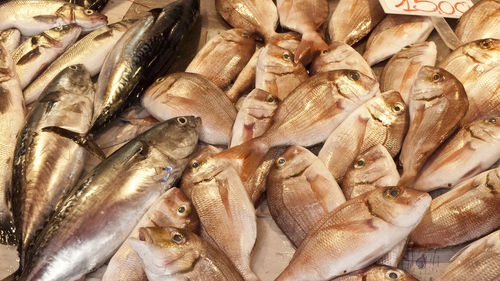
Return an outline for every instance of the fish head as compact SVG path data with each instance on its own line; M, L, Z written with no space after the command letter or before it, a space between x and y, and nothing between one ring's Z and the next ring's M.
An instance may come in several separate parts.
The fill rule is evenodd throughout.
M124 20L111 24L108 25L109 29L118 31L122 33L126 32L131 26L137 22L137 19L127 19L125 20Z
M186 197L180 188L175 187L168 190L161 198L161 203L159 206L157 215L154 218L154 223L159 226L170 226L189 231L196 231L199 225L199 220L192 204Z
M76 24L69 24L55 27L45 31L41 34L43 39L41 40L45 40L49 45L61 47L69 45L73 41L81 34L82 28Z
M375 98L374 102L370 102L367 106L368 111L384 126L389 126L397 124L401 124L402 128L400 129L405 129L408 122L408 111L403 99L398 91L392 90L385 92Z
M283 48L277 45L269 43L264 47L259 55L258 62L258 68L263 69L266 73L281 74L288 73L292 73L296 71L296 69L302 66L301 63L294 63L294 55L292 51Z
M419 60L422 60L430 58L436 58L437 53L437 49L436 44L432 41L424 41L426 42L417 43L403 47L399 52L394 55L394 59L414 59L419 58ZM433 65L433 63L428 65Z
M280 157L276 159L270 173L273 178L278 178L285 179L294 177L299 175L303 173L312 163L315 159L315 155L307 149L300 146L295 145L288 148Z
M199 258L202 241L192 233L173 227L141 227L139 230L139 239L130 238L128 242L131 248L136 252L143 262L146 273L160 276L165 275L169 275L181 271L185 271L191 269L195 261Z
M461 82L452 74L442 68L430 66L423 66L420 70L414 83L410 95L410 103L418 104L421 103L433 103L437 102L443 98L453 98L460 95L465 95L465 91Z
M153 146L172 159L183 160L188 158L194 151L198 142L198 137L201 125L201 120L199 117L189 116L178 116L180 117L173 118L158 124L147 132L146 131L147 137L146 137L148 144Z
M334 63L338 63L341 59L345 59L347 54L353 50L348 45L342 42L337 41L333 41L328 47L327 49L320 50L319 55L315 57L311 66L311 71L314 73L320 72L323 69L328 65Z
M11 56L6 49L1 43L0 45L0 83L7 81L17 76L16 72L14 68L14 63Z
M500 54L500 39L488 38L477 40L464 46L465 50L464 51L468 56L472 58L476 61L482 64L489 64L490 61L498 61L498 57Z
M58 9L56 13L59 18L66 24L71 23L75 23L82 27L84 32L93 30L103 25L107 24L107 17L100 13L91 9L85 9L84 7L68 3L69 4L65 4Z
M211 145L207 145L202 148L191 160L184 171L181 181L181 188L185 195L190 198L192 189L196 184L203 181L203 180L213 178L213 176L221 172L223 166L218 164L219 159L212 158L212 156L222 151L220 149ZM224 158L219 160L224 161Z
M500 117L496 117L492 116L484 119L475 121L464 126L473 136L479 138L483 140L487 140L492 138L496 139L500 138Z
M358 106L362 104L380 92L379 87L379 83L375 80L357 70L347 69L341 69L327 72L326 71L327 79L334 82L337 88L339 94L346 103L349 102L354 104Z
M427 193L401 187L397 186L390 186L388 187L380 187L366 194L366 202L372 214L395 226L402 227L415 227L420 221L430 206L431 200L431 196Z
M270 116L276 110L278 106L281 101L277 96L269 93L269 92L259 89L254 89L248 96L246 102L245 100L246 110L252 113L253 116Z
M407 273L400 269L392 267L379 265L381 266L374 266L369 269L365 274L366 278L364 279L367 281L382 281L384 280L389 281L393 280L398 281L419 281Z

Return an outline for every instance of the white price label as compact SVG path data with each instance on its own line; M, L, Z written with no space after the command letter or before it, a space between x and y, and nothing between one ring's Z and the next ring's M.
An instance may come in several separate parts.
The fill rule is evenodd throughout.
M387 14L399 14L414 15L433 16L453 18L458 18L470 8L474 5L471 0L379 0L384 10Z

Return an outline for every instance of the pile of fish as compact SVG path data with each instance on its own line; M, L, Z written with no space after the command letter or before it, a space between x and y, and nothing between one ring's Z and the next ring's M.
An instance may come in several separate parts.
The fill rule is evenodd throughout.
M20 268L0 273L0 280L12 274L20 281L78 280L107 263L102 280L156 281L163 280L260 280L250 262L257 236L256 207L266 203L273 220L296 248L293 258L276 280L418 280L397 267L406 249L434 249L470 243L456 255L439 280L491 281L500 279L500 168L495 168L500 156L500 1L481 0L461 17L454 32L464 44L438 60L437 44L427 40L434 27L430 18L419 16L385 15L377 0L341 1L332 12L326 0L213 0L219 15L232 27L207 41L182 72L168 73L178 51L188 47L187 35L195 31L200 15L200 0L177 0L134 19L108 24L106 17L97 11L108 1L13 0L0 5L0 167L0 253L15 248L19 252ZM387 60L381 74L376 74L371 67ZM364 53L359 53L359 42L366 42Z

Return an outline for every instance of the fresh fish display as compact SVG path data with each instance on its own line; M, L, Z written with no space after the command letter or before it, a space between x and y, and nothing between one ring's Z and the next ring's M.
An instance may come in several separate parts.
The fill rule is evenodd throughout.
M353 69L361 72L371 78L376 79L376 77L370 66L358 52L350 46L342 42L334 41L329 45L328 49L322 50L319 56L314 59L310 69L312 75L317 73L341 69Z
M258 33L266 42L274 36L278 21L278 14L276 6L272 0L215 0L216 9L223 19L227 21L232 26L236 28L241 28L251 33Z
M455 30L458 39L465 43L466 43L480 39L491 38L500 38L500 29L497 27L500 26L500 1L496 0L483 0L476 3L461 16Z
M431 155L455 130L464 116L468 108L468 99L462 84L450 73L440 68L428 66L423 66L418 74L409 96L409 105L410 125L407 136L405 138L399 160L403 167L403 172L399 184L407 186L412 184L426 161Z
M169 67L175 56L178 46L185 36L191 29L199 16L200 5L199 0L178 0L171 3L162 9L153 9L131 26L119 40L107 56L103 64L98 80L96 94L96 103L101 105L96 107L94 120L91 132L94 133L99 130L124 108L128 102L139 97L150 84Z
M358 155L351 166L347 171L342 182L342 190L347 200L349 200L360 195L380 187L389 186L395 186L399 180L399 174L395 163L389 151L381 144L376 144L364 152Z
M343 42L349 45L353 45L364 37L384 18L385 14L378 0L359 0L361 1L340 0L330 20L328 27L329 36L331 41L338 41Z
M185 71L202 75L223 90L227 88L230 83L235 79L251 58L255 51L255 40L251 38L248 32L243 29L236 28L221 33L206 43L203 48L199 51L191 62L187 67Z
M447 267L442 275L437 279L440 281L452 280L457 281L467 281L473 276L474 280L483 281L498 280L500 277L500 229L470 244L458 253L456 255L451 263Z
M164 77L158 78L155 83L147 89L142 100L142 104L150 114L159 120L164 120L184 114L190 114L196 116L201 117L203 121L200 134L200 140L210 144L221 144L226 145L230 143L232 127L236 117L237 113L232 103L222 91L214 84L199 74L189 73L175 73Z
M243 279L229 259L223 254L193 233L172 227L149 227L140 229L139 239L130 239L129 242L131 246L141 258L144 264L148 280L152 281L171 280L216 281L242 281Z
M488 169L500 159L500 117L491 117L486 119L473 122L464 126L441 147L427 162L419 174L412 188L424 191L429 191L440 188L449 188Z
M85 36L70 47L58 58L26 88L23 90L27 105L36 101L41 93L51 80L61 71L70 65L83 64L92 76L96 75L100 72L104 59L116 43L130 26L134 22L126 20L101 27Z
M406 46L394 55L387 63L381 75L380 82L381 91L395 90L399 92L405 103L409 103L409 96L412 87L422 66L434 66L436 61L437 51L435 43L431 41Z
M184 173L181 186L186 195L192 202L198 214L202 227L202 237L207 238L214 246L222 251L234 264L245 280L259 280L250 267L250 255L254 245L257 233L256 224L255 210L247 192L234 168L222 159L217 159L210 156L212 148L208 147L196 156L189 164Z
M354 272L350 274L332 279L332 281L390 281L394 280L405 281L418 281L414 277L400 269L392 267L386 266L373 266Z
M256 68L257 68L258 58L262 49L258 47L248 62L238 75L230 89L225 92L225 93L231 101L231 102L236 103L241 96L250 92L255 86Z
M369 65L373 65L386 59L391 57L405 46L423 42L428 38L434 27L429 17L388 14L377 26L370 35L366 44L366 49L363 56Z
M111 257L125 240L147 210L162 193L169 189L179 177L197 145L199 127L201 122L199 118L189 116L171 119L161 123L137 137L111 155L94 169L90 174L74 186L68 197L59 203L56 211L37 238L34 245L26 254L27 258L20 280L77 280L101 265ZM72 258L68 259L69 254Z
M293 90L308 78L309 76L304 66L301 62L295 62L293 52L270 43L269 43L261 50L258 60L256 73L255 86L256 88L261 89L277 96L280 100L284 100L289 94Z
M297 62L301 61L310 51L320 51L326 49L328 45L325 43L322 37L316 30L327 20L329 8L327 0L277 0L277 5L280 23L282 27L295 31L302 34L301 41L295 53L294 61Z
M165 192L151 207L141 219L133 231L128 237L128 239L140 239L139 229L143 227L166 227L168 226L195 232L200 224L195 211L191 204L180 189L174 187ZM120 280L125 281L136 281L147 280L146 274L141 259L131 247L127 239L121 246L111 259L103 276L102 281Z
M262 135L271 125L272 119L275 112L279 105L280 101L276 96L260 89L254 89L244 100L236 116L233 127L230 147L239 145L249 140Z
M483 74L500 64L500 39L489 39L476 40L463 45L452 52L441 61L439 62L438 66L446 70L455 76L463 85L467 93L469 93L470 89Z
M6 50L7 52L12 53L17 47L20 43L21 38L21 34L19 30L13 28L11 29L4 30L0 32L0 44L2 44Z
M0 128L4 130L0 137L0 250L5 245L15 245L17 241L14 231L14 227L10 211L9 193L11 189L12 169L12 165L14 162L14 154L17 134L22 130L24 123L24 117L25 111L22 90L19 83L15 69L14 63L11 56L4 46L0 43L0 95L2 99L0 106Z
M77 182L82 171L87 155L87 151L68 136L64 137L51 131L44 131L49 127L59 127L77 134L85 134L90 127L94 105L93 100L95 92L90 75L83 65L74 65L63 70L47 87L28 118L18 138L15 153L12 177L13 209L16 231L20 239L20 244L23 251L30 246L37 234L43 227L59 201L66 197L70 190Z
M378 143L385 146L393 158L400 151L402 143L408 127L408 120L407 109L399 93L395 91L389 91L376 96L371 99L357 109L346 118L328 137L318 155L319 159L327 166L330 172L338 182L342 182L345 174L357 156Z
M316 224L306 237L295 253L287 268L281 274L275 281L292 280L329 280L335 277L361 269L375 261L404 239L418 224L429 207L432 198L426 193L398 187L382 187L350 200L339 206Z
M19 30L23 36L33 36L44 31L55 27L74 23L82 27L83 33L91 31L107 23L107 17L93 10L87 9L80 6L62 1L52 0L14 0L0 4L0 30L15 28Z
M273 117L273 122L271 126L263 135L259 137L223 152L216 157L236 159L243 159L241 175L244 181L251 174L260 163L262 158L272 146L293 145L310 146L325 141L328 136L348 115L378 92L378 82L354 70L337 70L318 74L305 81L291 92L289 96L280 104Z
M461 124L466 124L472 122L472 121L490 117L500 116L500 78L500 64L487 72L481 75L471 88L467 92L469 103L469 108Z
M418 227L414 230L410 236L410 240L414 247L437 248L445 247L462 243L475 239L500 227L500 171L498 169L489 170L461 183L452 190L433 199L431 205L429 212L425 215Z
M26 40L22 43L12 52L12 56L15 63L16 69L20 82L22 88L24 88L50 64L54 60L59 56L70 46L76 41L81 32L82 28L75 24L71 24L52 28Z
M339 186L323 163L311 151L299 146L290 146L276 161L268 176L267 187L267 199L270 212L274 220L295 246L299 246L307 234L317 222L338 206L345 202L345 198Z

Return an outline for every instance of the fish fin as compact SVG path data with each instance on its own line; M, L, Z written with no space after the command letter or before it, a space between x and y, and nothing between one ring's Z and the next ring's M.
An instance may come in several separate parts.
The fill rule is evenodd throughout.
M226 150L213 156L217 158L233 159L242 160L242 165L240 173L240 177L244 183L257 169L263 161L265 156L270 148L266 143L262 141L258 138L256 138L244 143Z
M323 50L328 49L328 46L324 41L320 34L314 31L315 32L310 32L304 33L297 49L295 53L295 57L294 59L295 63L297 63L301 61L309 52L314 51L319 51Z
M38 47L34 49L27 53L23 56L17 61L16 65L23 65L35 59L41 55L40 48Z
M73 141L84 148L92 154L102 160L106 158L106 156L99 146L91 139L86 135L79 134L63 128L55 126L43 127L42 130L44 132L51 132L61 136L69 139Z
M39 16L34 16L33 19L40 22L53 24L57 22L58 16L56 15L37 15Z

